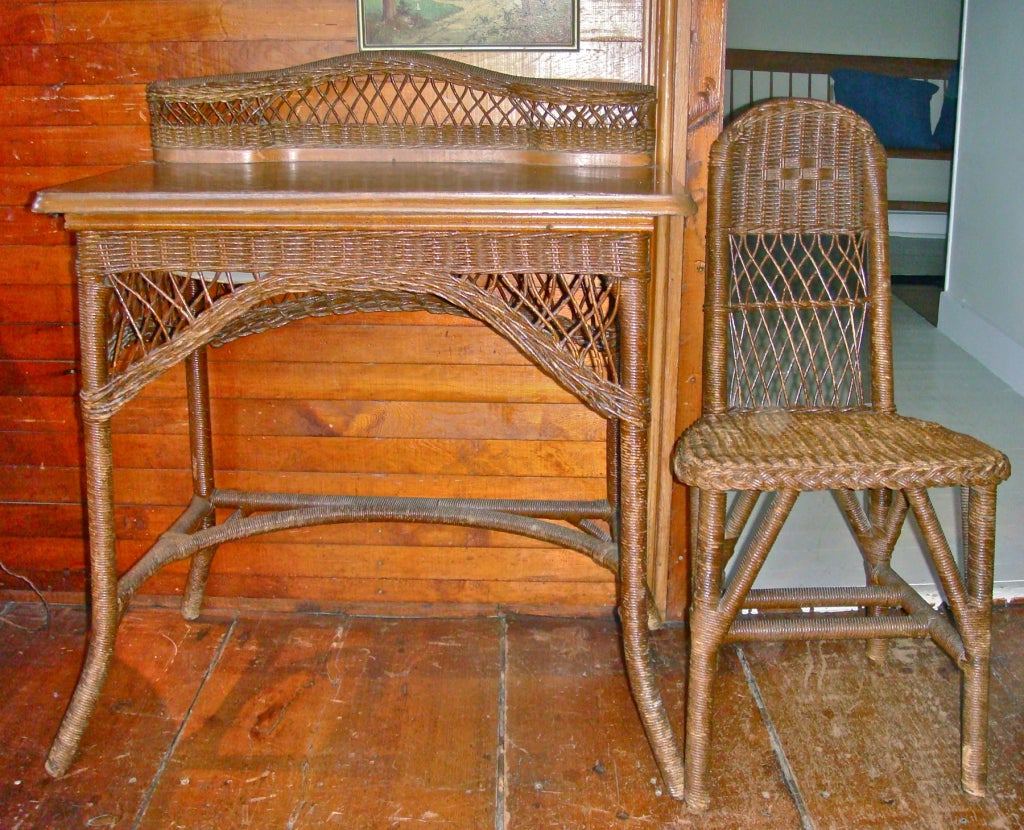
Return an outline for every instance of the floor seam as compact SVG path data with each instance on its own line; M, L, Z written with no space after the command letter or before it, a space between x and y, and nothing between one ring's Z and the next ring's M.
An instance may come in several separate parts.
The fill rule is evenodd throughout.
M815 830L815 825L800 791L798 783L786 756L779 736L751 668L741 647L737 646L736 651L749 688L767 731L771 745L785 785L793 800L799 816L802 830Z
M196 691L185 712L170 744L153 775L150 785L142 799L130 830L137 830L145 816L160 781L181 739L187 724L205 686L219 664L240 618L235 614L210 663L203 675Z

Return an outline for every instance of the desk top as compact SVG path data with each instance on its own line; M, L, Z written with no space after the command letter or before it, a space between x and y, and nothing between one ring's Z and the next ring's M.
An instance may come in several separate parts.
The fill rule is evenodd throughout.
M205 225L220 221L274 224L283 221L351 220L362 226L389 216L425 217L451 214L498 218L516 224L605 217L612 222L691 213L695 206L688 195L663 184L651 167L592 167L491 163L301 162L219 163L144 163L40 191L33 206L37 212L67 215L70 228L124 226L125 221L179 224L177 219Z

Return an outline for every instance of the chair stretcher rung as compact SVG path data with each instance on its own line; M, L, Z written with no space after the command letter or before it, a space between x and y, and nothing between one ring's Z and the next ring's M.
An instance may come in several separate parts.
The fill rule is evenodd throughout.
M915 616L853 617L837 614L800 617L780 617L772 615L746 615L734 621L724 642L769 640L774 641L816 639L863 639L917 637L922 638L931 636L928 618Z
M773 589L753 589L747 595L741 607L747 609L793 609L805 607L831 608L836 607L905 607L905 592L897 587L848 587Z

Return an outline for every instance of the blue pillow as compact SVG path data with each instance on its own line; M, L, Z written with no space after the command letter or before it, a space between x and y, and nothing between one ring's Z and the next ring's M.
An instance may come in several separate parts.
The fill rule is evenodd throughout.
M934 149L938 146L932 134L930 100L939 87L931 82L841 68L830 73L834 83L834 95L836 102L853 110L866 119L875 131L881 143L888 148L917 149Z
M959 77L959 69L955 68L952 72L946 87L940 116L933 135L933 139L939 148L947 150L952 149L954 142Z

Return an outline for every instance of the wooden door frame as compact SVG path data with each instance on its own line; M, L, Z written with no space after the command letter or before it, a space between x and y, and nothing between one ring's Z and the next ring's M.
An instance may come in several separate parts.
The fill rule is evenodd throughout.
M707 169L710 146L721 130L727 0L649 0L647 4L645 70L648 82L657 86L659 99L658 145L655 159L676 186L684 186L697 204L697 213L686 220L664 220L656 240L654 274L663 290L656 292L659 305L653 309L652 318L663 322L652 338L652 386L651 475L649 499L650 550L649 579L656 608L662 620L682 620L688 600L688 554L690 530L687 488L674 484L668 466L675 437L700 415Z

